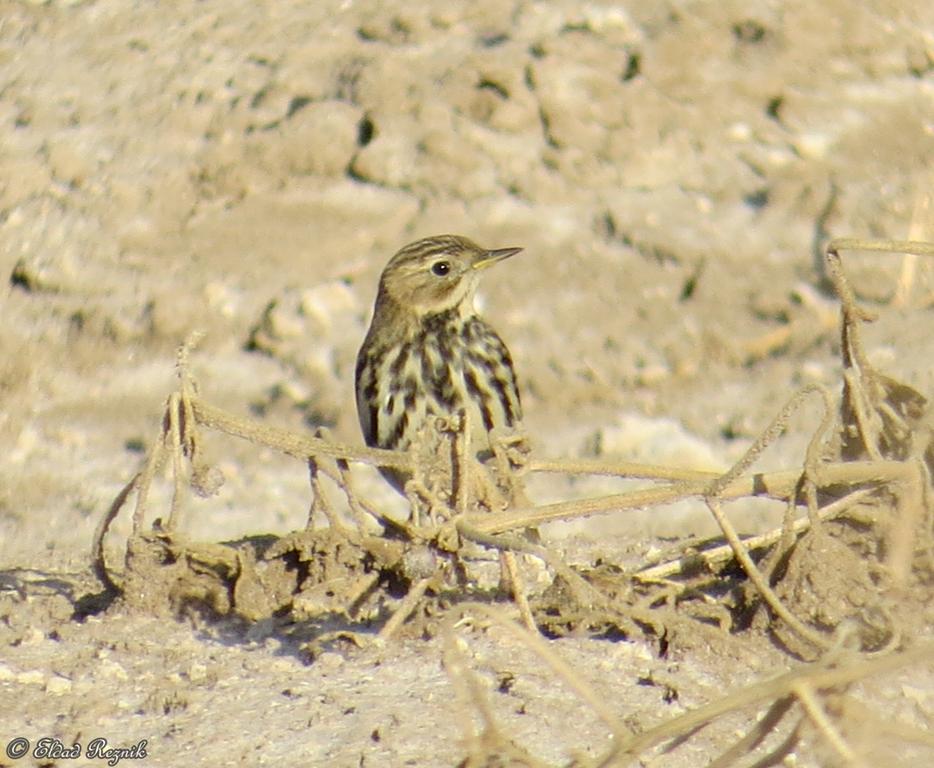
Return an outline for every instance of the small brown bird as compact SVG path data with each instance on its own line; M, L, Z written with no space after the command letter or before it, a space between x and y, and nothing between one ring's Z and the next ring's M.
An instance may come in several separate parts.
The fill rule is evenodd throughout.
M475 451L489 452L491 431L518 427L523 414L511 355L501 337L476 313L473 300L482 270L520 252L522 248L485 249L463 236L442 235L421 239L404 247L389 261L381 276L372 322L356 361L356 400L360 424L367 445L390 449L407 450L430 417L454 415L464 408L471 426L471 443ZM384 473L400 491L407 478L391 472Z

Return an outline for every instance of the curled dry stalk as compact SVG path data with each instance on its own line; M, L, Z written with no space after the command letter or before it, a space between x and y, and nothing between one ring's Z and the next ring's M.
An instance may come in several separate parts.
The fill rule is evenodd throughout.
M915 390L877 371L868 360L862 341L862 323L872 321L874 316L860 307L843 269L839 251L858 250L927 257L934 255L934 244L919 242L893 242L876 240L836 239L827 246L827 270L841 300L842 328L841 332L844 372L842 422L840 453L844 457L858 459L868 456L876 460L896 459L904 463L908 471L903 481L891 487L896 499L896 517L888 537L886 569L894 589L903 590L907 583L916 548L930 550L934 533L930 524L932 513L931 473L934 468L934 420L926 398Z
M206 403L198 397L196 384L189 371L189 352L201 337L195 333L179 350L177 362L179 389L168 397L159 433L150 449L143 467L119 493L97 526L92 543L92 561L95 572L109 591L119 592L122 588L107 566L104 555L104 541L111 524L132 495L137 494L132 519L131 540L145 535L144 525L151 485L170 458L173 478L173 493L167 522L156 521L155 528L160 532L171 536L181 525L185 480L201 495L210 495L219 488L223 478L203 462L201 449L200 428L215 429L302 459L308 463L313 500L309 514L309 524L316 514L322 514L336 531L349 531L336 514L320 482L320 476L328 477L346 492L356 521L360 526L369 517L382 532L387 518L370 505L360 502L347 480L347 461L407 471L412 465L411 457L405 453L341 445L321 436L309 437L255 422L225 412ZM392 521L392 526L406 530L406 524Z
M712 481L704 491L704 500L722 531L735 557L764 601L796 634L822 651L830 647L829 641L795 617L778 597L756 565L732 524L722 510L721 492L754 464L766 447L785 431L789 417L801 404L807 396L815 392L821 395L824 411L820 426L809 446L804 470L799 484L811 488L815 485L814 477L818 472L818 459L820 444L830 427L832 410L830 395L823 387L812 385L798 392L733 467L720 477ZM816 506L815 495L812 490L807 496L809 510L813 507L808 519L812 526L818 523L820 516ZM787 540L787 528L783 525L781 541Z
M661 504L696 496L705 499L729 544L709 555L691 553L676 561L647 569L639 575L649 579L671 576L681 570L677 562L691 568L722 563L726 552L741 564L762 598L794 631L817 649L826 648L829 640L793 617L767 583L799 534L848 509L875 488L895 496L897 512L888 548L888 569L896 586L904 585L911 565L918 531L924 531L923 550L932 552L930 527L921 524L932 518L930 477L934 456L931 422L925 399L908 387L878 373L869 364L861 343L860 324L873 318L858 305L840 264L839 249L850 248L934 254L931 244L838 240L827 246L827 273L841 300L844 378L843 400L837 409L829 392L813 385L798 393L733 468L723 475L600 461L575 460L571 462L531 460L530 471L565 471L657 479L659 485L604 497L509 510L499 514L467 517L461 527L475 535L492 535L517 528L558 520ZM824 413L807 449L803 470L748 474L761 452L784 431L789 417L811 393L820 393ZM721 508L724 501L762 495L786 502L787 512L781 528L752 543L757 546L774 545L761 574ZM808 519L796 521L792 512L800 504L805 507ZM822 493L832 500L821 510L819 500ZM849 503L840 498L849 492Z

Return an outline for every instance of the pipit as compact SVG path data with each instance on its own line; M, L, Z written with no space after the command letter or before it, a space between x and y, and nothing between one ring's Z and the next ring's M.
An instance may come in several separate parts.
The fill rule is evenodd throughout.
M442 235L422 239L407 245L392 257L381 275L372 322L356 361L356 400L360 424L367 445L404 451L423 436L430 421L465 413L470 427L470 449L482 458L493 450L491 433L518 429L522 414L512 357L501 337L475 312L474 297L482 270L520 252L522 248L485 249L463 236ZM383 473L400 492L408 478L389 470Z

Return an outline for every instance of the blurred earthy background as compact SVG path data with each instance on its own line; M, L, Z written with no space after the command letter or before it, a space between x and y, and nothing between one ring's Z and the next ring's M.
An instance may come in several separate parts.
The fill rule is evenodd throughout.
M353 398L353 360L366 327L379 273L394 251L416 237L444 232L465 234L490 247L524 245L525 253L486 275L481 298L485 313L514 351L531 438L542 455L606 455L691 466L724 467L737 458L795 389L811 381L839 387L836 303L826 290L817 253L828 235L931 239L933 213L923 204L934 179L934 7L928 2L675 2L389 1L7 2L0 11L0 567L81 568L99 515L142 461L174 382L174 350L192 331L206 332L191 360L205 399L233 411L299 430L325 424L343 441L359 441ZM228 480L217 499L192 503L184 528L202 541L301 527L309 503L306 470L298 463L229 439L214 439L209 450ZM858 293L885 316L869 335L870 356L885 370L929 395L933 393L930 268L922 264L909 294L897 296L900 257L861 254L846 261ZM646 534L705 530L707 515L688 510L676 518L639 515L576 526L575 532L627 535L636 547ZM770 466L797 466L817 409L794 421L793 433L767 456ZM608 486L554 480L531 489L538 500L604 492ZM326 764L353 765L366 749L349 747ZM178 764L164 745L149 765ZM375 475L365 475L368 488L394 501ZM192 765L210 757L191 735ZM361 764L402 764L397 752ZM741 519L753 529L761 511L751 507ZM39 668L45 639L34 637Z

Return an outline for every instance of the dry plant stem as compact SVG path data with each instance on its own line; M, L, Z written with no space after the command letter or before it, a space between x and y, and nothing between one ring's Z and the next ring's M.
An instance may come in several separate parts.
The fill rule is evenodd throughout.
M345 602L347 613L350 618L356 620L358 616L358 612L364 601L378 586L381 576L380 572L372 572L363 579L353 590L347 594Z
M831 279L841 301L845 324L853 327L858 367L868 369L859 338L858 322L873 319L872 315L859 307L854 294L842 270L841 251L865 251L886 253L913 254L919 256L934 256L934 243L915 241L894 241L874 239L837 238L827 244L825 251L825 262L828 275Z
M795 503L803 488L807 504L809 524L816 527L822 518L818 507L817 484L814 478L819 469L822 449L834 424L834 413L833 404L825 388L818 389L824 401L824 411L820 425L809 441L806 451L804 472L795 495L789 495L783 520L780 539L777 546L770 552L763 564L763 571L766 582L770 581L775 568L792 545L795 538L794 519ZM747 540L746 547L752 546Z
M356 522L364 531L370 526L370 522L365 515L369 515L380 527L389 526L404 531L410 540L423 539L418 530L400 521L395 521L368 503L355 492L352 476L347 461L336 460L337 471L332 470L326 465L316 463L317 471L328 478L343 491ZM334 512L333 507L329 507L332 515L339 518ZM348 530L344 527L345 535Z
M307 464L309 471L309 479L312 491L312 498L309 507L305 530L309 531L314 530L316 513L320 507L320 500L316 489L317 475L317 466L313 459L308 459Z
M362 496L355 495L356 502L360 509L379 523L381 529L384 531L387 526L404 532L408 539L412 541L419 540L425 540L430 537L421 531L416 527L390 517L366 501ZM347 486L352 489L353 486Z
M845 354L849 353L853 355L855 366L861 370L866 370L870 369L863 350L860 337L860 322L873 320L875 316L860 307L849 283L844 274L840 257L838 251L850 241L846 240L835 240L826 246L825 261L828 275L841 302L841 309L844 331L850 342L851 349L845 350Z
M196 429L197 421L191 404L196 395L196 386L185 368L181 368L181 411L182 421L184 425L185 447L192 459L196 459L197 447L197 433Z
M926 471L923 458L918 457L908 463L915 471L915 480L902 483L897 496L896 514L893 527L888 537L888 553L886 559L886 566L892 578L892 585L897 589L904 589L909 580L914 559L914 553L919 527L925 515L924 494L923 490L926 479Z
M184 496L184 469L183 458L186 454L193 465L197 459L197 424L190 404L196 393L196 387L189 371L189 358L191 350L199 343L204 334L200 330L191 334L177 351L176 360L176 369L180 384L180 391L172 394L169 399L167 407L167 415L169 426L170 447L173 463L173 494L171 500L169 517L166 526L166 531L173 531L177 529L180 519L180 510Z
M789 417L810 393L817 392L822 396L824 407L824 419L816 434L822 436L829 425L831 402L829 395L823 387L812 385L802 389L791 398L768 427L754 442L739 461L725 474L710 483L704 494L706 503L724 534L736 558L762 597L774 612L798 635L819 649L826 650L831 645L823 636L803 623L788 610L768 584L767 579L752 560L746 548L721 508L721 493L755 462L767 446L786 429ZM808 499L809 515L814 525L817 521L816 504L816 493L817 479L812 476L821 474L817 461L820 438L816 437L810 441L804 474L806 487L811 489L813 497Z
M851 683L873 675L883 674L902 667L934 660L934 643L927 643L902 652L844 664L839 657L804 666L767 681L760 682L716 700L709 704L665 721L650 729L630 738L620 746L619 755L634 756L668 739L693 730L710 722L727 713L767 700L775 700L794 693L794 686L802 680L807 681L813 690L819 691Z
M872 376L873 370L867 359L861 339L861 323L874 320L876 316L860 307L843 270L838 248L849 246L858 248L862 241L836 240L827 245L825 256L826 269L841 302L841 333L842 337L845 391L846 399L854 414L861 439L868 454L874 460L880 460L879 440L881 429L880 419L873 406L873 402L863 387L863 380Z
M797 506L794 497L789 497L785 507L779 538L776 540L777 544L768 554L762 562L762 569L764 577L770 582L775 569L796 540L797 532L796 523L805 521L795 521L795 514ZM864 496L870 493L869 488L854 492ZM745 545L750 549L755 549L751 540L745 540ZM807 526L811 524L810 514L807 521ZM818 511L818 518L825 519L820 517L822 512ZM849 499L852 494L844 498ZM803 526L801 530L807 530ZM846 509L851 505L847 504ZM828 508L837 503L833 503Z
M145 466L139 475L136 503L133 515L132 526L132 535L136 536L140 535L142 531L146 505L153 478L161 467L165 456L165 443L166 437L164 429L150 450Z
M104 552L104 539L109 528L131 493L138 488L142 473L136 474L130 482L125 485L117 495L98 525L93 536L91 556L93 569L95 574L109 592L116 593L121 592L121 586L113 580L107 568Z
M924 557L927 561L927 568L934 572L934 480L926 462L921 460L920 466L924 479L922 486L922 501L924 512L923 530L925 534L921 542Z
M815 271L819 276L822 289L826 291L830 283L826 271L826 254L823 246L829 235L827 227L829 221L835 210L839 195L839 188L832 178L829 182L827 198L816 218L812 238L811 248Z
M103 543L110 526L126 502L130 494L135 490L137 495L132 521L132 536L139 536L142 531L148 497L153 479L164 463L167 440L172 436L173 456L179 452L180 448L172 435L173 431L171 413L177 410L172 406L177 404L178 395L175 394L168 399L161 429L158 437L152 446L143 469L124 487L109 507L95 531L92 543L92 561L95 572L109 590L118 592L120 588L109 575L104 558ZM179 473L176 464L176 480Z
M205 336L205 332L200 330L196 330L189 335L177 351L176 358L176 367L183 384L192 381L188 373L189 367L189 360L190 354Z
M348 507L356 525L361 532L366 531L371 521L367 516L367 511L360 502L359 498L355 492L348 462L343 459L337 459L335 463L336 473L328 471L326 467L321 469L324 474L332 479L344 495L348 503ZM320 427L315 430L315 438L325 441L330 441L330 433L325 427ZM379 516L373 516L378 520Z
M183 399L178 393L174 393L169 397L166 415L169 422L169 435L173 469L173 489L168 520L166 526L167 531L175 531L179 520L179 509L182 502L183 492L183 478L182 433L180 423L180 410Z
M344 493L348 503L348 507L357 526L361 532L366 531L371 526L374 521L372 518L368 517L367 513L359 502L358 498L354 491L348 463L343 459L337 459L336 464L340 479L339 486Z
M411 615L424 595L431 581L430 577L419 580L411 587L405 597L392 615L378 633L378 639L385 642L391 638Z
M496 730L496 719L483 689L469 668L468 662L464 653L458 645L460 641L454 630L454 622L449 620L445 624L443 631L443 665L455 689L455 693L462 706L458 708L468 712L472 704L478 712L484 727L489 730ZM472 741L478 734L471 727L466 734L466 741ZM464 723L467 731L467 723L473 721L468 718L457 718Z
M794 631L801 637L820 649L825 650L831 647L831 643L822 635L805 625L788 610L771 588L765 578L752 560L732 525L723 512L719 500L714 497L709 497L705 501L720 526L732 549L736 558L763 598L776 614Z
M605 511L634 508L673 501L695 495L716 496L726 499L750 495L768 495L786 499L795 493L800 477L798 473L775 473L771 476L757 475L744 481L741 476L758 458L768 445L786 429L789 417L799 407L806 397L815 392L821 395L824 408L821 435L825 434L830 419L832 400L824 387L812 384L796 393L737 463L727 472L709 481L683 481L670 486L640 490L601 498L559 503L531 509L512 510L482 519L468 521L477 532L498 533L514 527L525 527L560 519L585 516ZM806 469L808 482L813 484L816 504L816 485L832 483L833 466L840 467L847 483L853 483L858 470L856 461L838 465L817 465L819 442L813 439L809 451L813 464ZM769 489L768 477L778 487ZM905 471L900 468L893 470L899 475ZM874 467L881 467L882 462L875 462Z
M537 633L528 632L512 621L504 617L492 607L478 604L474 609L502 627L536 653L545 663L578 697L589 705L600 720L608 727L617 743L628 733L613 711L606 707L604 699L585 682L580 677L574 669L557 655L548 643ZM611 755L606 756L601 764L606 762Z
M527 766L531 768L546 768L545 764L513 744L500 733L496 718L481 684L469 668L469 663L460 645L461 641L456 634L454 621L448 620L443 629L443 664L454 689L459 704L458 711L469 712L473 706L479 714L483 725L482 733L477 733L471 718L461 717L456 719L463 724L466 745L471 756L461 765L468 766L482 766L490 764L486 758L495 756L501 763ZM480 759L477 763L472 762L474 758Z
M478 614L485 619L501 627L535 653L568 687L576 696L589 705L593 712L608 728L612 734L613 745L607 753L595 761L594 767L612 765L619 753L619 745L629 734L615 714L605 704L605 700L584 681L572 667L562 660L539 634L527 631L511 620L503 616L501 611L483 604L468 604L461 609L461 615Z
M461 536L478 544L503 551L514 551L526 553L539 558L565 580L577 601L582 605L591 607L606 606L609 602L606 597L547 548L535 544L523 538L488 534L476 530L463 519L459 519L456 523L456 527Z
M781 721L794 704L794 696L785 696L774 701L762 718L740 739L708 765L707 768L726 768L756 748Z
M296 434L287 430L265 425L260 425L210 405L199 398L193 398L191 402L192 410L199 424L270 448L303 460L311 456L324 456L343 459L380 467L389 467L408 472L413 470L413 462L409 453L381 449L347 446L319 439Z
M851 395L849 401L854 413L861 437L865 448L871 459L878 461L883 459L878 446L880 429L878 416L874 411L862 385L857 369L850 368L843 371L844 380Z
M822 690L844 686L856 681L873 675L882 674L906 666L934 662L934 642L928 641L902 651L868 657L854 653L848 657L855 660L844 663L844 657L837 656L817 664L818 670L805 676L815 690Z
M816 527L819 523L818 516L817 484L813 478L818 474L822 450L830 434L835 422L835 413L834 404L828 391L823 387L818 386L814 389L820 394L823 400L824 411L819 426L810 439L806 450L804 472L802 479L807 503L807 508L812 525Z
M807 513L811 523L812 527L817 528L820 522L818 497L817 496L817 487L815 483L809 480L806 468L805 475L802 479L803 481Z
M707 568L714 569L734 559L735 555L733 547L728 543L702 552L692 552L690 555L641 570L633 574L638 578L648 580L664 579L682 572L686 564L693 569L700 560ZM747 551L751 551L768 547L781 541L781 549L786 549L794 540L795 536L809 529L813 523L809 516L790 521L787 512L782 526L766 533L745 539L741 542ZM872 494L872 489L859 489L827 505L818 512L818 521L825 521L841 516L855 504ZM790 503L788 509L793 513L794 505Z
M306 528L310 530L313 526L313 520L316 512L322 512L331 529L348 537L349 532L333 508L320 479L319 468L318 464L312 457L307 460L309 471L310 482L313 496L309 512L308 522Z
M500 554L502 565L508 575L509 582L513 599L517 606L523 624L529 631L534 632L538 631L526 593L525 582L521 575L515 554L513 551L502 550Z
M841 759L851 766L863 766L862 761L857 761L854 753L834 725L818 699L811 685L805 680L798 680L793 687L793 692L810 719L820 733Z
M443 506L432 491L426 485L421 476L420 465L416 465L415 475L405 484L405 494L412 511L412 519L416 530L433 524L435 510Z
M844 357L846 383L851 395L850 399L865 447L873 458L879 456L878 443L879 430L872 426L877 419L870 419L875 415L871 402L862 387L862 378L872 376L873 370L867 359L861 340L861 322L874 320L874 316L860 307L842 269L842 263L839 252L843 250L861 250L890 253L903 253L929 256L934 254L934 243L911 241L892 241L843 238L831 241L826 247L825 260L827 271L840 298L843 323Z
M471 428L467 412L462 408L457 415L456 424L457 428L452 432L453 448L453 459L456 481L454 489L455 513L458 518L462 518L467 512L472 490L472 474ZM538 632L527 597L524 580L521 575L515 554L511 551L503 549L500 553L501 581L507 582L524 625L531 631Z
M462 516L467 512L471 491L471 474L470 470L471 440L470 426L466 410L461 409L458 415L458 429L452 433L454 453L454 462L456 474L455 499L455 511L457 515Z
M741 458L725 473L711 481L704 495L718 497L750 467L756 462L763 451L780 435L786 430L789 418L800 406L807 396L815 392L822 396L824 411L822 426L833 416L828 416L832 411L831 399L825 388L817 384L811 384L798 391L786 404L769 425L752 444ZM815 461L815 474L817 469Z
M816 478L820 472L820 451L834 422L833 404L829 392L823 386L811 385L797 392L772 422L740 459L728 472L711 483L708 492L713 495L720 495L725 487L735 480L756 461L766 447L786 429L788 419L803 401L805 397L813 392L820 394L823 402L823 413L820 425L813 435L807 447L804 472L794 493L789 495L781 538L782 543L765 565L766 574L762 579L766 583L776 563L791 544L792 538L791 523L795 500L803 487L811 526L817 526L820 519L818 508ZM729 550L736 551L732 542ZM748 540L744 545L751 546Z
M844 327L845 365L849 357L850 366L844 373L850 404L854 413L862 442L868 454L873 458L881 456L880 450L882 427L878 408L905 434L910 428L888 402L877 402L866 391L864 384L870 387L874 385L873 370L867 361L860 337L860 322L873 318L860 308L843 271L839 251L844 250L863 250L924 256L934 255L934 244L912 241L906 242L848 239L837 239L828 244L826 251L827 266L841 300ZM895 527L890 538L887 565L896 588L902 588L907 581L913 558L917 526L925 515L928 473L919 457L908 463L914 468L915 477L901 484Z
M510 460L510 455L515 453L511 450L512 445L511 441L517 437L510 431L497 427L490 432L490 447L493 453L494 460L493 464L498 478L511 480L520 472L525 472L526 463L523 459L519 468L513 467Z
M832 253L838 258L839 251L865 251L904 254L914 254L920 256L934 256L934 243L922 241L902 241L879 239L835 238L825 247L828 254Z
M908 306L914 285L916 274L918 254L910 253L904 255L893 303L897 307ZM932 218L932 204L934 197L929 193L922 193L916 198L909 230L909 236L913 238L923 236Z
M530 459L527 466L529 471L534 472L605 475L631 479L648 479L673 482L710 480L720 476L720 472L682 468L677 468L601 459Z
M487 515L468 514L465 521L475 531L486 534L495 534L554 521L669 503L696 496L703 496L709 487L709 480L642 489L601 497L549 504L536 507L523 508ZM860 461L850 462L821 463L813 479L818 487L841 485L883 484L906 479L913 471L902 462L896 461ZM719 495L724 500L746 497L766 497L784 500L795 495L801 476L800 469L766 473L758 473L738 478L722 489Z

